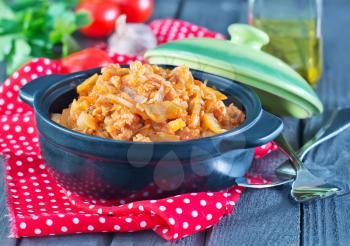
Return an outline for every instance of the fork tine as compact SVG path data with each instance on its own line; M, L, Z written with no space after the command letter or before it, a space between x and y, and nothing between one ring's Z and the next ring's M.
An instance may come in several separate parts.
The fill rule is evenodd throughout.
M305 167L303 162L299 158L293 149L287 141L282 134L276 139L277 142L288 154L292 163L296 169L296 180L292 183L291 196L298 202L304 202L312 199L319 198L325 198L337 194L340 190L340 188L334 185L326 183L323 179L315 176Z
M297 189L292 189L291 191L291 195L296 201L300 202L304 202L316 199L317 198L321 198L321 199L333 196L339 193L342 190L338 187L334 186L324 185L325 186L313 187L305 187Z

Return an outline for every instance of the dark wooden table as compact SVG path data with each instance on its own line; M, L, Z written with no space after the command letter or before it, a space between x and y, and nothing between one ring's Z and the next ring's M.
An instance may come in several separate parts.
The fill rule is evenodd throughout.
M189 245L303 245L311 246L320 245L350 245L350 196L346 196L317 201L306 204L297 204L288 197L289 187L280 187L280 188L261 190L247 190L239 201L235 211L232 215L222 219L219 224L210 229L185 238L174 243L167 243L150 231L134 233L101 233L80 235L14 239L8 238L8 219L4 192L0 192L0 246L11 245L32 246L45 245L102 245L161 245L166 244ZM343 107L350 107L350 56L349 52L350 38L350 0L329 0L324 2L324 75L318 86L317 91L326 108ZM230 23L239 22L246 22L247 0L157 0L153 19L167 17L180 18L206 27L216 31L226 33L226 28ZM290 118L284 118L285 126L285 132L295 147L299 146L308 139L316 122L312 119L301 121ZM334 158L342 158L339 151L350 151L349 145L344 144L339 149L329 152L329 148L324 145L318 148L308 157L308 161L316 160L327 162L331 165ZM345 140L340 137L332 141L332 146ZM3 178L1 178L0 190L4 190Z

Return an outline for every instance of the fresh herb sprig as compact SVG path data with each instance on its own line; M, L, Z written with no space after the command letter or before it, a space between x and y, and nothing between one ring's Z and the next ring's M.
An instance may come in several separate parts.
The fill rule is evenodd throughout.
M35 57L61 58L79 49L78 45L71 35L79 28L89 24L91 20L90 16L85 12L74 12L73 9L78 1L74 0L24 0L8 1L0 0L0 8L1 12L0 19L0 61L5 61L7 66L7 74L11 73L28 60Z

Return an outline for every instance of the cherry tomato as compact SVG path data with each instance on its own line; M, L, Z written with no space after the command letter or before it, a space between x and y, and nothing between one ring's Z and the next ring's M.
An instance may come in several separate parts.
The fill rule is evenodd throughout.
M108 56L107 52L104 51L97 48L89 48L73 53L62 59L62 64L64 68L64 72L71 73L89 69L105 66L110 63L113 63L112 59Z
M118 3L121 9L122 13L127 15L127 22L144 22L148 20L152 13L154 6L154 1L152 0L113 0L113 2Z
M110 1L86 1L88 2L83 2L79 4L76 8L77 11L87 11L90 15L92 19L92 23L89 25L80 29L80 32L84 34L89 37L101 38L110 35L115 29L116 20L121 13L119 6L115 3Z

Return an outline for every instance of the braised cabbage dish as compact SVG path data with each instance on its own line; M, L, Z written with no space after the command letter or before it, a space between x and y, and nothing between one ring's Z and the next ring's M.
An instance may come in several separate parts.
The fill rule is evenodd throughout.
M144 142L173 141L187 140L210 136L222 133L243 123L245 119L244 113L232 103L226 107L223 101L227 98L224 94L213 88L207 86L205 82L194 79L188 67L184 66L177 67L171 70L162 68L154 65L143 64L137 61L130 64L130 68L122 68L117 64L111 64L103 68L100 75L94 74L77 87L78 98L74 100L60 115L55 113L51 115L52 120L65 127L86 134L111 139Z

